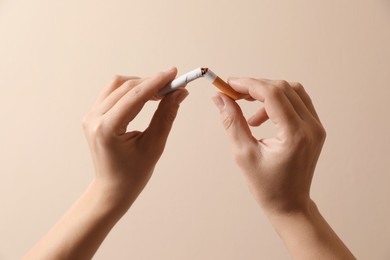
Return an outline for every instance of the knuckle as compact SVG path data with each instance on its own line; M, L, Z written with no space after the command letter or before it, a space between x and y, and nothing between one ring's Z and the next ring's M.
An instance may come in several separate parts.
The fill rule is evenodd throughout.
M82 120L81 121L82 128L83 128L85 132L88 132L92 125L95 117L94 113L91 111L89 112L83 116Z
M310 128L310 126L304 125L298 125L294 128L289 130L288 137L285 141L285 145L293 150L298 150L296 149L303 150L312 147L313 144L315 144L315 137L313 133L313 129Z
M133 88L129 91L129 95L135 97L136 97L142 94L143 89L140 87L138 86Z
M280 98L283 94L283 90L280 88L275 86L271 86L268 90L268 91L269 96L271 96L275 98Z
M90 119L90 117L89 113L85 115L84 116L81 121L81 124L84 130L86 130L88 127Z
M123 84L123 86L127 89L131 89L137 85L137 80L135 79L130 79L126 80Z
M222 118L222 122L224 127L226 130L230 130L232 127L234 123L234 119L231 115L227 114L224 114Z
M299 128L294 131L293 138L293 142L292 142L294 146L305 146L311 143L312 141L311 135L303 128Z
M278 86L278 87L283 89L290 88L290 84L285 80L277 80L276 82L276 86Z
M325 128L321 125L319 125L316 130L316 137L321 143L325 141L327 133L326 132Z
M301 83L297 82L292 83L291 85L294 90L301 91L305 91L304 87Z
M137 77L131 76L133 77L129 77L128 80L127 78L125 83L132 85L136 85L143 81L144 79L145 81L145 79L138 77Z
M113 76L111 81L113 85L120 84L122 82L123 76L119 75L117 75L117 74Z
M308 126L299 128L294 131L291 142L289 145L296 147L309 147L318 146L318 145L323 143L326 137L326 132L322 125L319 125L315 126Z
M327 135L327 133L326 129L322 126L321 130L322 128L322 133L323 139L326 139Z
M93 122L89 122L84 128L88 136L94 140L96 141L94 142L102 143L104 144L109 138L110 134L110 130L107 126L102 118L98 119Z
M176 117L177 113L177 110L173 110L173 109L167 113L165 117L165 122L167 125L171 125L174 121Z

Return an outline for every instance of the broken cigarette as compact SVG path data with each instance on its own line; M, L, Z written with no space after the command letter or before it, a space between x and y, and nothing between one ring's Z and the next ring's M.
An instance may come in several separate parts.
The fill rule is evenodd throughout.
M179 88L185 87L188 83L201 77L203 77L210 81L217 88L234 100L240 99L246 96L236 91L224 81L208 68L198 68L194 70L180 76L169 83L158 92L158 96L163 96Z

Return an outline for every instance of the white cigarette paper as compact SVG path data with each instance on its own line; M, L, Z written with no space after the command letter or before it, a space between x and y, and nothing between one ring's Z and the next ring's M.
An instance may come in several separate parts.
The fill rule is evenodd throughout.
M188 83L201 77L203 77L212 83L216 87L233 99L236 100L244 97L243 95L237 92L232 88L224 81L208 68L198 68L194 70L180 76L169 83L158 92L158 96L163 96L171 92L176 90L176 89L185 87Z
M194 70L180 76L169 83L163 88L158 92L158 96L163 96L179 88L183 88L184 87L190 82L203 76L205 72L203 68L198 68Z

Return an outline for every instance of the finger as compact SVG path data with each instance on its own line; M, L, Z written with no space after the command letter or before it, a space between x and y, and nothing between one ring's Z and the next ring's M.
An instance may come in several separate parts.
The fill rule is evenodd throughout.
M245 97L245 100L250 101L254 101L256 100L248 95Z
M249 78L232 78L227 82L237 91L244 94L248 94L255 99L259 101L264 103L264 107L267 114L269 118L275 125L287 129L293 130L297 124L300 124L301 119L295 110L292 104L282 89L271 85L269 81Z
M262 107L249 119L248 120L248 124L251 126L259 126L263 123L269 119L265 109L266 108Z
M157 109L148 127L145 131L142 137L143 147L149 147L159 153L161 153L164 147L169 134L178 111L180 104L188 95L188 91L184 89L179 89L167 95L161 100Z
M106 119L111 126L118 131L117 134L122 134L126 132L127 125L132 121L142 108L146 102L152 98L157 94L158 90L165 86L166 84L174 79L177 73L177 69L175 68L170 69L170 70L158 73L157 75L151 78L144 81L140 84L130 90L118 100L115 104L105 115Z
M95 102L95 105L98 105L116 89L122 85L125 82L132 79L138 79L138 77L128 76L117 75L113 77L113 78L110 82L110 83L105 86L98 96Z
M281 89L285 94L288 98L293 107L301 119L305 121L309 121L313 119L313 116L298 94L296 93L288 82L283 80L266 80L269 84Z
M240 108L237 103L223 93L217 93L212 99L216 105L219 109L223 125L225 129L228 134L229 138L234 150L238 151L246 147L257 145L257 142L253 136L246 121Z
M297 82L291 82L290 84L294 91L296 92L315 119L316 118L319 122L320 120L314 106L310 97L301 84Z
M104 114L112 108L126 93L138 85L142 83L146 79L137 78L133 78L135 79L130 79L126 81L120 86L114 90L102 101L100 103L97 107L97 112L100 114Z

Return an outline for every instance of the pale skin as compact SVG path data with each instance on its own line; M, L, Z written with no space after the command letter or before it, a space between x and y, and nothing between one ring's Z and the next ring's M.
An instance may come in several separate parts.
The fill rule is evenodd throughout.
M217 94L213 99L220 111L222 121L228 135L236 162L241 169L254 196L285 244L293 259L356 259L353 255L323 218L314 202L310 197L310 187L316 165L326 134L309 96L301 84L261 79L243 78L231 78L228 82L235 90L243 94L249 94L249 99L260 101L264 106L247 121L244 117L238 104L223 94ZM249 126L256 127L270 119L276 129L276 135L271 138L257 140L252 134Z
M356 259L321 215L310 197L310 185L325 136L325 132L308 95L300 84L277 81L243 78L230 78L229 83L236 91L251 96L247 99L261 101L264 106L249 120L245 119L238 104L221 92L212 98L220 111L221 117L230 141L235 159L242 171L255 198L284 242L293 259ZM91 259L111 229L128 210L147 184L162 153L180 104L188 94L187 90L181 89L167 95L161 101L146 131L127 130L127 126L137 115L147 101L156 99L157 91L175 78L177 71L175 67L148 78L118 76L103 90L91 110L84 118L83 125L95 168L95 177L84 193L50 231L25 255L23 259ZM257 127L267 120L271 120L278 132L274 138L257 140L252 134L249 126Z

